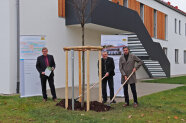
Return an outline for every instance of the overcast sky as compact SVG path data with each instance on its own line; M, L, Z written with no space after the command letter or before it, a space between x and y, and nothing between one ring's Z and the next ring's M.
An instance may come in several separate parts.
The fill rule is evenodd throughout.
M164 0L164 1L168 2L167 1L171 2L171 5L178 6L178 8L184 11L185 13L186 11L186 0Z

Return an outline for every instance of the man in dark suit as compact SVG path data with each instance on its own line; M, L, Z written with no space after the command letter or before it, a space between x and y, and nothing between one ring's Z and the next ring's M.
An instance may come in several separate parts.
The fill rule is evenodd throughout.
M103 51L102 54L102 77L106 76L107 77L103 79L102 82L102 91L103 103L106 103L107 101L107 81L109 86L110 92L110 101L114 96L114 87L113 76L115 75L114 68L115 70L115 66L113 58L109 57L108 58L108 53L105 51ZM116 103L116 102L114 99L112 103Z
M48 54L48 50L45 46L42 50L42 54L44 55L39 56L37 59L36 67L39 73L40 73L41 83L42 88L43 100L45 103L47 100L46 85L46 81L48 80L51 91L51 93L53 97L53 101L56 101L57 97L56 98L56 93L54 83L54 72L53 72L55 68L55 62L53 56ZM50 75L48 76L45 75L45 71L47 67L50 67L52 71Z

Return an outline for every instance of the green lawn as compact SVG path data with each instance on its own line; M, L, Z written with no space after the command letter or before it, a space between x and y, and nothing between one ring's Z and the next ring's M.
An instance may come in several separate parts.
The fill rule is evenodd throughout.
M163 83L176 84L186 84L186 76L181 76L179 77L165 78L159 79L149 80L145 80L142 82L155 83Z
M186 122L186 86L178 87L178 88L150 95L139 98L139 107L135 109L131 106L127 108L123 108L122 103L112 104L113 109L108 112L99 113L91 111L90 112L72 111L68 111L62 108L55 106L56 103L50 100L46 103L42 102L42 97L20 98L17 96L0 96L0 123L12 123L16 122L20 123L35 122L41 123L45 122L54 123L58 122L63 123L67 122L78 123L82 122L89 123L134 123L181 123Z

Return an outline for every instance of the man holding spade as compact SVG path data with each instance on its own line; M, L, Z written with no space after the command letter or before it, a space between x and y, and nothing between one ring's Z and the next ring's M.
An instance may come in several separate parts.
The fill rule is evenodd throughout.
M138 57L133 54L129 53L129 49L128 47L124 47L123 49L123 53L125 54L121 55L119 62L119 67L121 74L121 83L122 85L132 72L134 72L133 75L132 75L124 86L123 88L124 90L125 102L126 103L122 106L125 107L129 106L129 100L128 89L128 85L129 83L132 91L134 101L134 105L132 106L136 107L138 106L137 95L136 88L136 84L134 83L138 82L136 80L136 75L135 73L136 71L143 63ZM135 63L137 62L137 64L135 67Z
M109 86L110 92L110 101L114 96L114 85L113 76L115 75L115 71L114 73L115 66L113 58L109 57L108 56L108 55L107 51L103 51L102 54L102 60L101 58L102 64L102 77L104 77L104 79L102 81L102 91L103 103L106 103L107 101L107 81ZM113 99L112 103L116 103L115 99L114 101Z

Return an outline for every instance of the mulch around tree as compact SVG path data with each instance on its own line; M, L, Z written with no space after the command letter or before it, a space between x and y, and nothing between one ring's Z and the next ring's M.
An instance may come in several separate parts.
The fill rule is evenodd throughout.
M111 107L99 102L95 101L91 101L90 104L90 110L98 112L105 112L110 110L111 108ZM77 101L74 100L74 110L86 111L86 103L85 101L84 106L85 107L81 108L81 102ZM65 108L65 99L62 99L61 101L56 104L56 106L61 106L59 107ZM71 110L72 110L72 99L68 99L68 108L66 109Z

